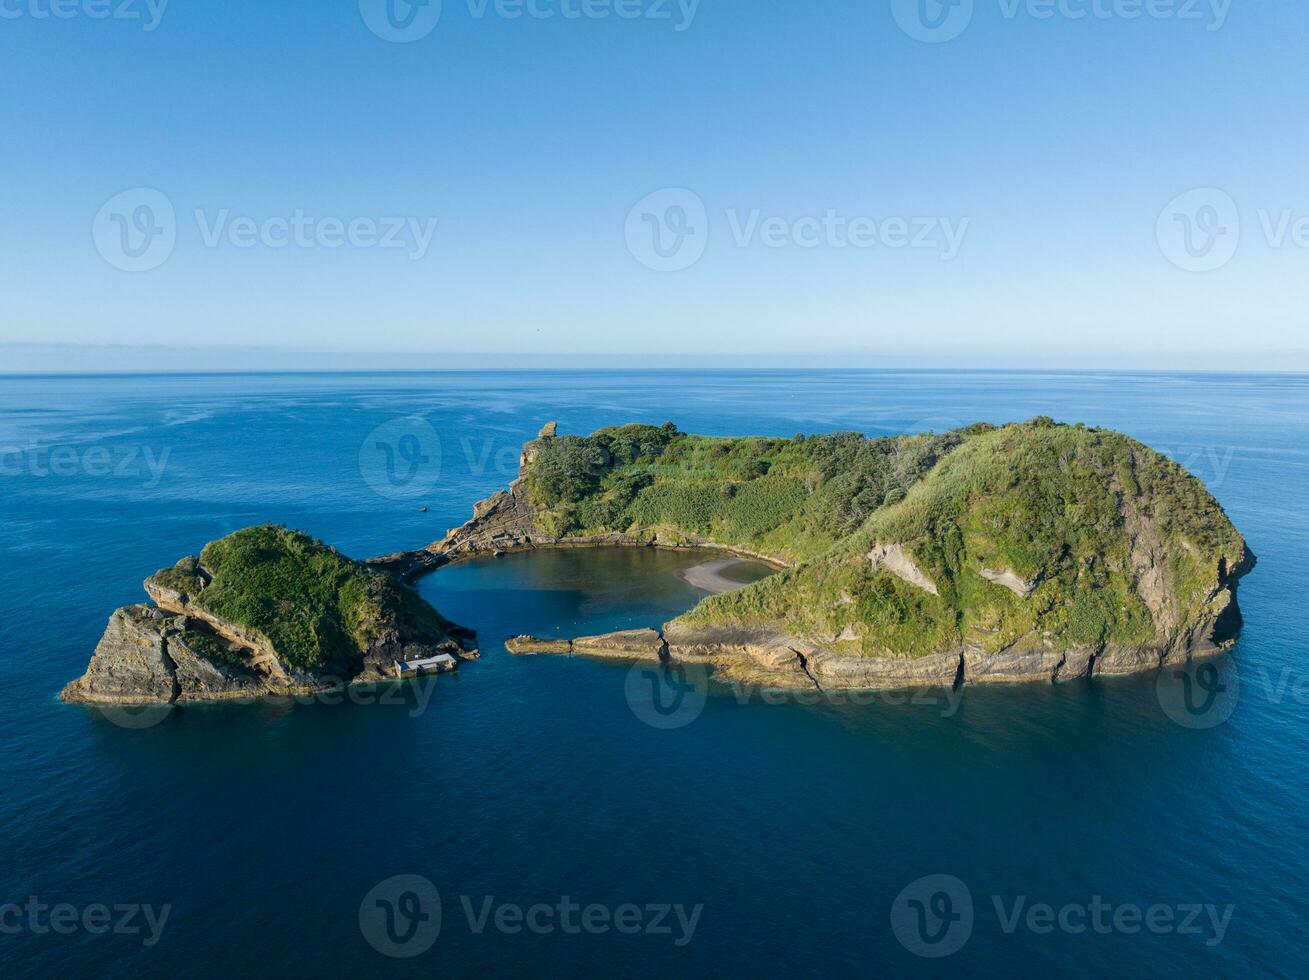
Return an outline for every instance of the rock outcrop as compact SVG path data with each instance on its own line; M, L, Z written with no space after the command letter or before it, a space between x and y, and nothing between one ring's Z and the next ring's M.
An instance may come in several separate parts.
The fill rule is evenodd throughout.
M120 608L113 613L85 674L64 689L64 700L114 703L126 701L166 702L175 701L180 692L174 665L166 650L167 637L181 632L179 620L151 606L140 604Z
M207 548L201 558L191 556L145 580L144 589L154 605L135 604L115 611L84 675L64 688L63 699L76 702L130 704L202 702L313 693L396 678L399 664L449 654L458 661L478 656L473 632L446 621L412 591L306 537L280 528L266 527L239 532ZM269 571L268 581L290 582L287 596L259 595L250 602L240 589L259 588L263 571ZM212 554L219 568L207 568L203 556Z
M1024 579L1007 569L993 569L982 567L979 571L980 576L993 583L1008 589L1022 598L1028 598L1040 584L1039 576L1031 580Z
M939 590L935 583L923 572L900 544L876 544L868 555L873 569L885 569L905 582L934 596L939 596Z

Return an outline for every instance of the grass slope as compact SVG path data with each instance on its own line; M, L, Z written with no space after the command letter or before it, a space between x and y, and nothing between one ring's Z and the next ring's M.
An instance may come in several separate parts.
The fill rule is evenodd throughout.
M737 592L708 598L683 618L688 623L740 625L772 624L845 653L916 657L969 642L985 650L1001 650L1017 642L1136 646L1161 641L1195 623L1225 570L1236 567L1246 553L1243 540L1203 485L1176 464L1122 434L1039 419L1020 425L979 425L947 434L871 439L855 434L779 439L725 439L684 435L672 427L629 426L539 442L525 477L543 529L562 536L610 532L684 534L785 558L796 567ZM939 589L936 597L868 561L874 544L899 544ZM982 569L1003 570L1040 585L1026 599L982 577ZM1141 588L1143 562L1155 569L1157 589Z
M353 662L388 629L398 629L401 636L440 636L450 625L425 600L390 576L372 570L303 533L272 524L241 530L206 546L199 562L213 577L207 587L194 595L194 602L208 612L265 636L281 659L297 669L308 670ZM165 580L165 584L195 586L194 577L189 582ZM181 569L167 569L162 576L184 575Z
M905 495L939 459L964 440L963 433L870 439L854 433L785 439L708 437L683 434L668 422L662 427L632 425L601 430L589 437L566 436L541 442L525 477L543 529L558 536L578 536L616 531L649 532L659 530L749 549L791 561L817 557L860 526L874 510Z

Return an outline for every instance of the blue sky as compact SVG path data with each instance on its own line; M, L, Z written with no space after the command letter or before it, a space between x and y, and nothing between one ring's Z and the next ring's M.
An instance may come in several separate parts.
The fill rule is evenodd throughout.
M788 4L741 0L535 0L538 17L509 1L445 0L431 33L401 44L378 37L385 0L226 1L54 0L65 16L49 16L52 0L0 0L0 153L0 342L401 352L602 354L785 355L1079 365L1306 368L1309 252L1308 102L1303 64L1309 45L1309 7L1264 0L973 0L953 9L880 0ZM941 17L963 30L954 39L925 44L902 29L895 15ZM158 208L140 213L140 188L162 195L176 215L162 238ZM122 252L149 231L152 249L139 261ZM1179 236L1191 223L1200 248L1179 252ZM24 347L0 352L17 369ZM304 234L285 245L298 214Z

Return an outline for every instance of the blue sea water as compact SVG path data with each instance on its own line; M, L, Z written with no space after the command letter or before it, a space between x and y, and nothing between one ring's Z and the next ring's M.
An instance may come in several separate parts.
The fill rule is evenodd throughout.
M157 943L132 932L41 932L24 912L0 909L0 970L5 976L458 975L788 975L1293 976L1302 972L1309 864L1309 691L1305 660L1309 478L1309 379L1296 376L919 372L430 373L426 374L0 378L0 848L0 903L169 906ZM501 641L516 632L659 624L698 597L679 577L684 556L528 557L443 569L420 587L448 616L480 630L483 660L377 703L231 705L126 717L57 702L58 689L82 671L112 609L142 599L141 579L232 529L269 520L305 529L359 558L424 545L467 518L473 503L513 478L520 445L551 418L572 433L618 422L675 420L687 432L767 434L859 429L873 436L1043 415L1118 428L1179 459L1210 486L1261 560L1240 591L1247 626L1237 650L1192 692L1218 707L1199 714L1155 675L1048 687L1038 685L807 704L711 688L685 725L653 726L632 703L632 671L620 664L506 654ZM370 893L408 901L414 888L385 883L397 875L425 877L439 893L440 933L418 956L388 958L359 911ZM512 907L561 904L637 907L641 932L573 928L513 929ZM671 933L644 931L659 904L699 910L692 932L670 914Z

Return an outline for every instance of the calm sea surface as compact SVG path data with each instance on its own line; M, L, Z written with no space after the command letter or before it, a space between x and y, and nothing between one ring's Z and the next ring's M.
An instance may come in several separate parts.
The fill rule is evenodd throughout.
M5 975L189 976L583 974L1190 976L1302 975L1309 916L1309 685L1305 652L1309 582L1309 378L1278 376L980 373L564 373L0 378L0 906L0 971ZM502 640L521 631L572 633L662 623L699 597L680 575L696 558L640 552L522 556L446 569L420 584L447 616L479 629L484 658L455 674L353 703L194 707L151 716L60 705L56 692L82 671L112 609L142 599L141 579L228 531L269 520L304 529L358 558L423 545L469 517L473 503L513 478L520 446L551 418L576 434L616 422L673 420L687 432L775 435L850 429L880 435L1039 415L1121 429L1181 461L1212 488L1261 560L1240 591L1247 627L1237 651L1209 675L1161 684L1154 675L1109 682L801 703L685 680L675 704L641 702L661 679L606 662L507 655ZM75 906L76 924L56 933L31 901ZM158 934L114 906L169 907ZM120 930L88 929L82 915L99 902Z

